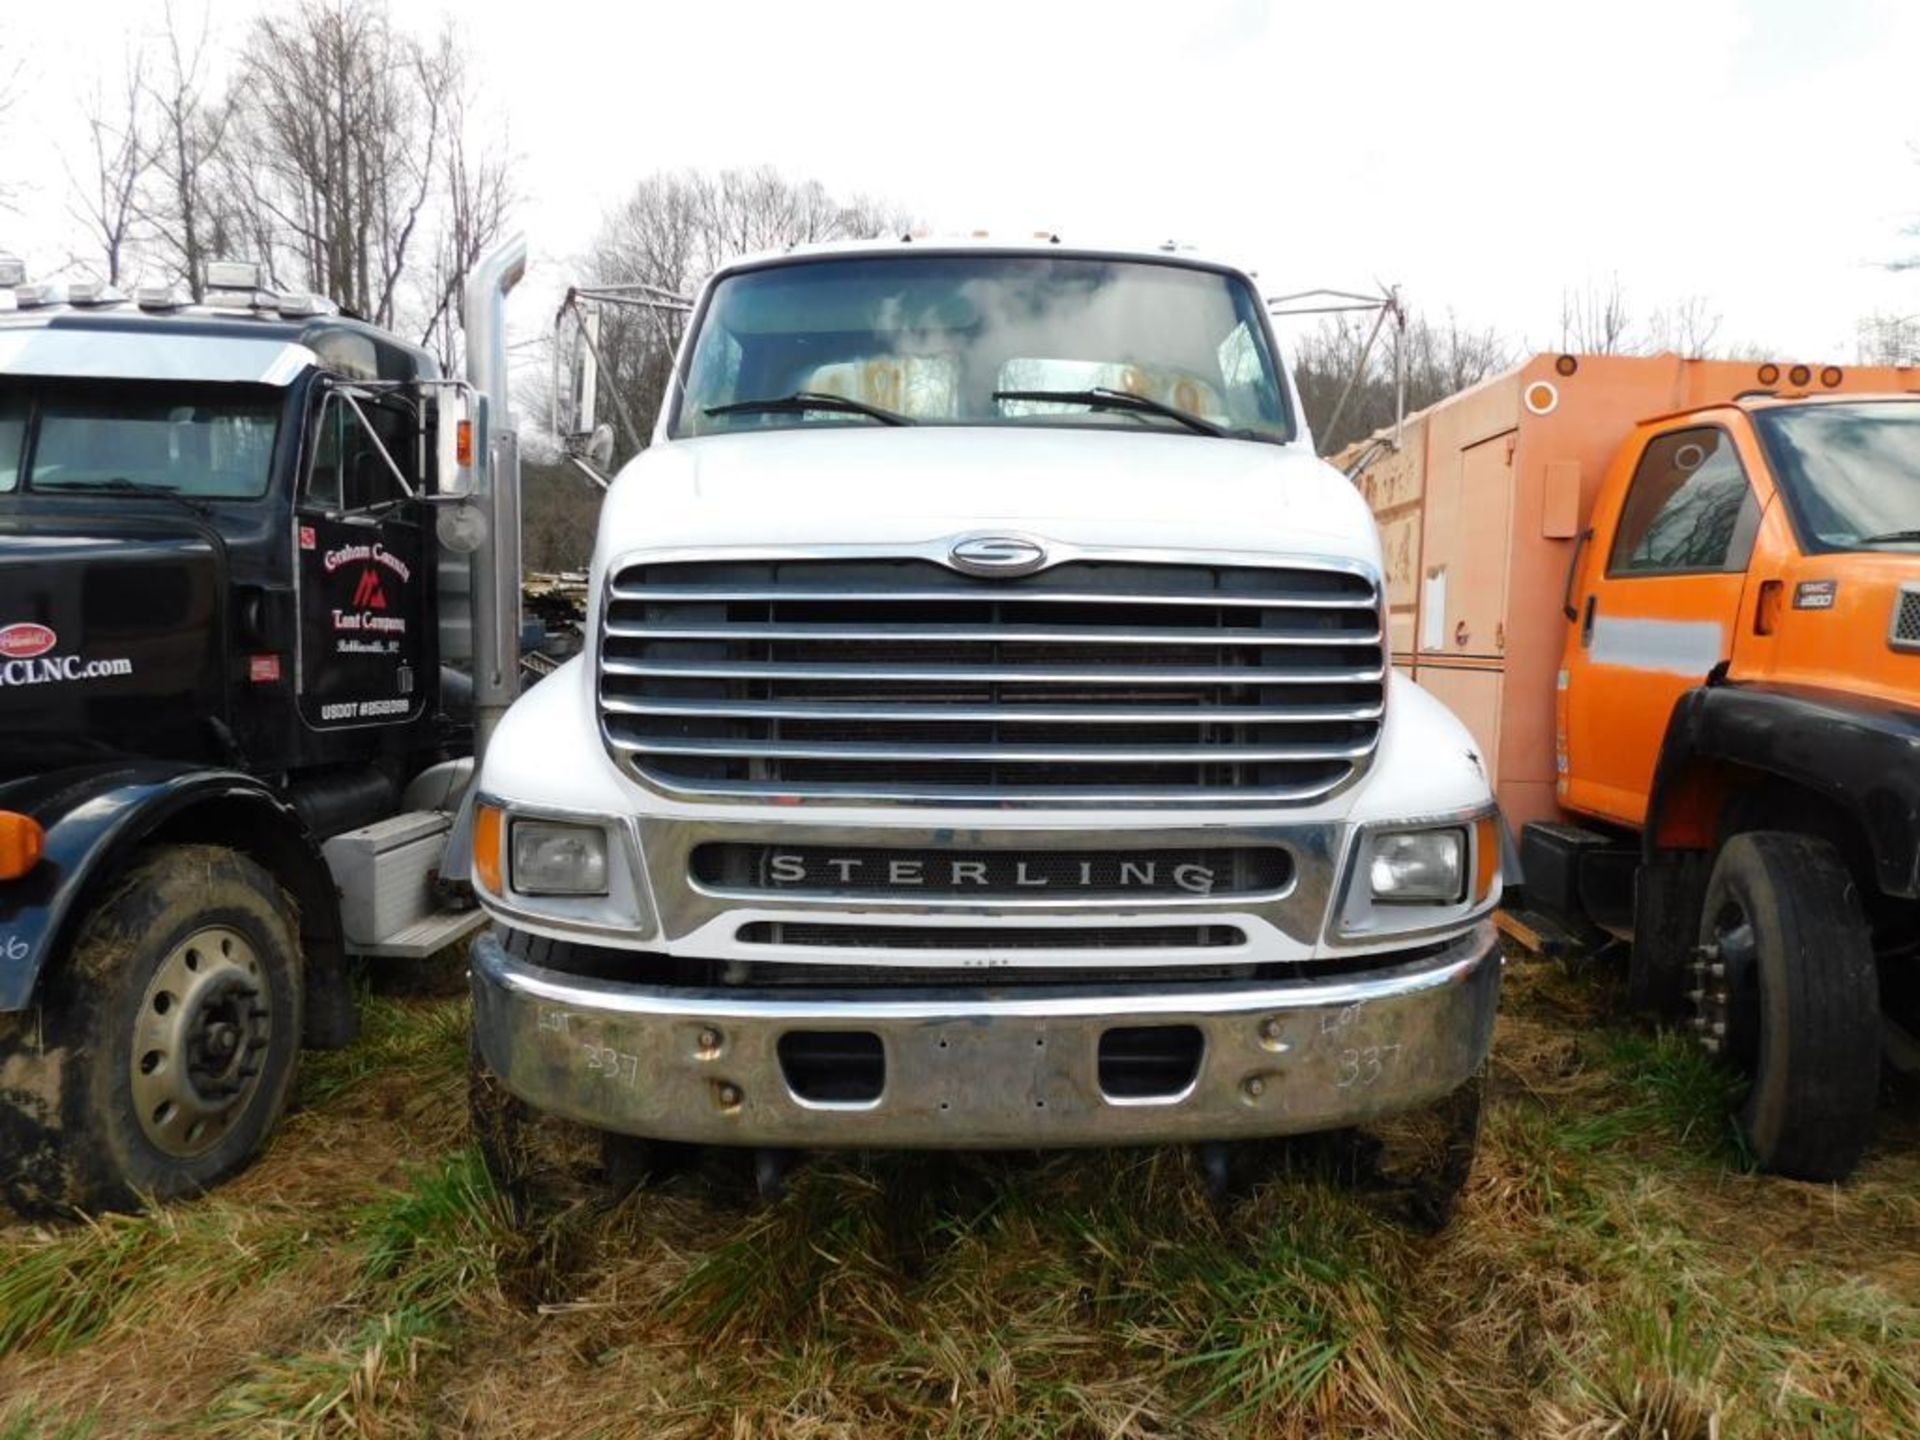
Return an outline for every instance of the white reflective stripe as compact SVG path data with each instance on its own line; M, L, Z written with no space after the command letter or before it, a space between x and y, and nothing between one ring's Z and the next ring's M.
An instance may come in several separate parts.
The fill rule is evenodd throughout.
M0 374L52 377L171 380L288 385L306 368L320 363L310 348L277 336L233 336L183 334L173 327L156 324L147 329L41 328L0 329Z
M1589 650L1590 664L1703 677L1725 656L1725 630L1718 622L1610 618L1595 616Z

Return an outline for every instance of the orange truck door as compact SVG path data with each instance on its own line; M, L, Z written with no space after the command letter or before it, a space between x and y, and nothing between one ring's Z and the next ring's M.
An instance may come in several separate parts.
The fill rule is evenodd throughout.
M1675 702L1730 656L1748 563L1762 508L1732 433L1723 426L1696 423L1655 433L1647 439L1624 490L1612 483L1598 504L1563 664L1566 749L1563 800L1569 808L1637 826L1644 821L1657 756Z

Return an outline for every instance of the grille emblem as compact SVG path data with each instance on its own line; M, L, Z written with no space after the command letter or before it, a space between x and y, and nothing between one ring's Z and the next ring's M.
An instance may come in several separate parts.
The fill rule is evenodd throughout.
M1047 550L1040 542L1020 536L997 534L966 535L955 541L949 552L949 559L954 568L970 574L1006 576L1027 574L1039 570L1047 563Z

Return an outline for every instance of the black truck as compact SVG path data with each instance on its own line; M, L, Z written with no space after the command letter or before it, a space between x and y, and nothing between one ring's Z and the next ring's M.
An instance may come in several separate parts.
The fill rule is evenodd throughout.
M144 288L128 299L91 285L25 286L17 264L0 257L0 1195L24 1215L126 1205L200 1191L253 1156L284 1106L300 1048L344 1045L356 1031L348 956L422 957L470 932L481 915L438 871L472 770L474 745L513 694L519 633L517 469L511 434L488 435L487 413L504 414L500 315L525 253L511 244L484 261L468 296L474 385L442 376L434 357L313 297L268 293L253 266L213 266L203 302Z

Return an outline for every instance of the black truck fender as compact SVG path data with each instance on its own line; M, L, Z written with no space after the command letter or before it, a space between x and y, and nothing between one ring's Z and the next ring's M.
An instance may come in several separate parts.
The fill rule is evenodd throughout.
M1779 778L1821 799L1851 820L1865 846L1873 880L1883 895L1920 898L1920 713L1867 697L1826 690L1734 683L1709 683L1685 692L1671 715L1656 768L1643 838L1645 860L1671 848L1706 848L1714 842L1720 808L1733 792L1735 776L1757 772Z
M345 972L345 954L335 887L317 843L293 808L262 781L243 773L164 761L124 760L73 767L0 785L0 809L28 814L45 828L44 850L39 864L19 879L0 883L0 1013L29 1009L42 976L76 928L86 897L99 881L115 873L144 843L215 843L244 852L272 874L296 905L304 965L304 1043L327 1049L351 1043L357 1032L357 1016Z

